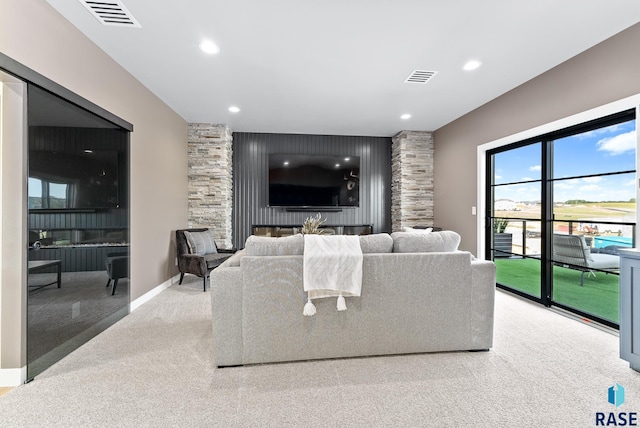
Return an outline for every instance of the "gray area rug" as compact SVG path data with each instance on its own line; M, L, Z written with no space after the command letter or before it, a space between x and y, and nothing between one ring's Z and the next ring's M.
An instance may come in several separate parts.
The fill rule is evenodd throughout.
M92 426L143 427L227 427L277 426L282 427L578 427L595 426L595 412L640 411L640 375L618 356L618 336L501 292L497 292L494 348L489 352L462 352L284 363L217 369L212 364L212 336L210 320L210 292L203 293L199 279L188 275L182 285L174 285L28 383L0 397L0 426L23 427L83 427ZM626 387L626 402L617 409L607 401L607 389L616 383Z

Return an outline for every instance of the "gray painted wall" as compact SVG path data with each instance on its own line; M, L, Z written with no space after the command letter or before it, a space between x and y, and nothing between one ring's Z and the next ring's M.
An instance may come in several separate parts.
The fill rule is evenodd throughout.
M267 207L268 153L278 153L359 156L361 161L360 172L360 206L356 208L348 208L336 213L323 212L322 216L327 219L326 224L339 225L349 225L372 224L375 232L389 232L391 228L391 137L331 136L288 134L244 133L236 131L233 135L233 167L234 183L233 242L235 248L243 248L247 237L251 234L251 225L258 224L293 225L303 223L304 219L310 215L315 215L318 211L298 212L289 212L282 208Z
M472 215L471 207L476 205L477 191L477 173L476 168L477 146L551 122L640 93L640 55L634 54L640 44L640 24L635 25L464 116L435 131L435 176L434 180L435 192L435 224L444 228L457 231L462 237L460 248L475 253L477 248L476 229L476 217Z

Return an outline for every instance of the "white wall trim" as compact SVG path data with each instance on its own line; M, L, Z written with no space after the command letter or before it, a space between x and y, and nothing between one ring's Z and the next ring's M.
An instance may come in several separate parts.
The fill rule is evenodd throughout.
M179 274L178 274L152 289L143 295L136 299L130 303L130 312L133 312L145 303L146 303L171 286L179 281Z
M486 255L484 245L485 236L486 208L486 155L487 151L565 128L634 108L636 109L636 121L640 120L640 93L632 96L619 100L533 128L480 145L477 148L477 223L477 253L479 258L484 259ZM640 150L636 150L636 161L637 169L640 165ZM640 132L636 129L637 147L640 147ZM640 188L636 188L636 200L640 201ZM640 204L637 204L636 218L640 218Z
M14 386L24 381L19 367L26 362L26 344L22 333L26 330L27 284L27 255L25 249L27 245L27 173L27 151L26 100L26 83L0 72L0 85L2 89L0 128L0 168L1 172L0 185L1 210L0 223L0 250L2 262L0 274L0 384L7 383Z
M26 366L21 368L7 369L0 369L0 387L13 387L18 386L24 383L26 379L26 375L27 371Z

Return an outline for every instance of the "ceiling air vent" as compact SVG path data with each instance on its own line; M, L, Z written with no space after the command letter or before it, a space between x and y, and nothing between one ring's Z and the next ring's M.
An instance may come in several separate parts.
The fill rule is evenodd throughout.
M437 73L437 71L415 70L403 81L406 83L414 83L425 84L434 77Z
M141 27L141 26L121 2L120 0L105 0L101 1L87 0L79 0L103 25L133 27Z

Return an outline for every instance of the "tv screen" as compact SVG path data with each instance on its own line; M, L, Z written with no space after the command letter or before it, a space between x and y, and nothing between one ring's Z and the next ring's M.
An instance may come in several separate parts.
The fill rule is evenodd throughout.
M119 206L118 165L118 151L112 150L30 150L29 155L28 206L31 210L115 208Z
M313 155L283 154L269 154L268 205L274 207L359 207L359 192L360 158L356 156L335 156Z

